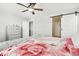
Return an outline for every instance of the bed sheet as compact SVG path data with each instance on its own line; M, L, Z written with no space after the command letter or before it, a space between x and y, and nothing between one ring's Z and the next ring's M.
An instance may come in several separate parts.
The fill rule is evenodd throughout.
M69 52L62 48L64 47L63 45L61 49L60 47L62 46L53 46L49 44L39 41L38 39L30 38L28 42L22 43L18 45L15 46L15 45L6 49L2 50L0 53L1 56L68 56L71 54Z

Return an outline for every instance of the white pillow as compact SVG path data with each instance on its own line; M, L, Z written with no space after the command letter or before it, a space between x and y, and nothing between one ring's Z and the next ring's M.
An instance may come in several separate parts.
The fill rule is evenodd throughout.
M61 39L56 37L41 37L37 39L40 41L48 44L52 44L57 45Z
M0 51L7 48L8 46L8 42L7 41L5 42L1 42L0 45Z

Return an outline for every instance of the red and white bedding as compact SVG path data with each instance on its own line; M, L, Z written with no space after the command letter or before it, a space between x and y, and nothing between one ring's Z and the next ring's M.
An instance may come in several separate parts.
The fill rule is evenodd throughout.
M67 41L62 44L58 46L53 46L49 44L45 43L43 43L35 39L31 40L28 41L28 42L20 44L16 46L13 46L0 52L0 56L66 56L73 55L78 56L79 54L79 48L75 48L71 38L68 38Z

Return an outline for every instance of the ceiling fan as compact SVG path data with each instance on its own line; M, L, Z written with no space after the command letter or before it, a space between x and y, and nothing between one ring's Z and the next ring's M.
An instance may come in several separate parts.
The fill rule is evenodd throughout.
M25 5L21 3L17 3L17 4L26 8L26 9L21 12L31 11L34 16L35 14L34 10L35 12L35 10L39 11L43 11L43 9L39 8L35 8L33 7L37 4L35 3L29 3L28 6Z

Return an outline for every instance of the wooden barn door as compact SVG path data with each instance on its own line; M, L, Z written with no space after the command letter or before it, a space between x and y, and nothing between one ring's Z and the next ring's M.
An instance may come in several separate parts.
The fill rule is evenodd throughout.
M52 19L52 36L55 37L61 37L61 16L54 16Z

